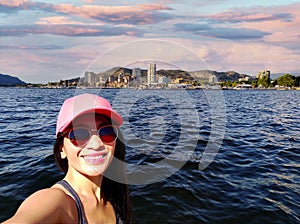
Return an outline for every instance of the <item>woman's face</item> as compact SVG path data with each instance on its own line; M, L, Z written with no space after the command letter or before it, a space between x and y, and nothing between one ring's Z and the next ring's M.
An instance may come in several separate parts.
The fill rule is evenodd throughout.
M110 143L106 143L102 142L99 136L93 131L91 136L87 143L83 146L77 146L73 144L69 138L65 137L64 140L61 154L62 158L68 158L69 171L76 171L89 176L97 176L103 174L109 165L113 157L116 143L116 140ZM107 119L103 116L92 114L86 114L88 115L83 115L75 119L72 123L72 127L68 128L67 131L70 131L74 128L85 128L91 130L97 130L100 128L109 124Z

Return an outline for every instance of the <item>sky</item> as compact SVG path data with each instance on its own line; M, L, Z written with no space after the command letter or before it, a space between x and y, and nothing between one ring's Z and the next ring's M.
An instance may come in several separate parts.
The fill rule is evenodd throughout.
M44 83L83 76L85 71L100 72L110 67L119 66L136 67L145 65L140 62L158 61L163 62L156 69L171 68L177 68L189 71L203 70L226 71L235 71L242 74L255 75L262 70L270 70L271 74L278 73L300 74L300 1L285 0L261 1L213 0L151 0L147 1L119 0L104 1L100 0L67 0L63 1L55 0L0 0L0 73L15 76L28 83Z

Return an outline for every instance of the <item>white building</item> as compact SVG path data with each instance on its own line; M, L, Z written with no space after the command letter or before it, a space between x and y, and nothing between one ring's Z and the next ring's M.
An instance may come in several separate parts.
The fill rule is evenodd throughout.
M270 78L270 71L268 70L262 70L264 71L260 71L256 76L257 79L259 79L263 77L264 76L266 76L269 80Z
M89 71L85 72L85 76L84 79L85 85L94 87L96 82L95 77L96 79L96 74L93 72L87 72Z
M156 65L155 63L151 63L148 65L147 76L147 84L150 85L151 83L155 83L156 81Z
M209 77L209 81L207 82L212 83L216 83L218 81L216 76L214 75L210 75Z
M166 86L170 83L170 79L169 78L165 76L161 76L160 78L159 76L158 83L159 85L163 85Z

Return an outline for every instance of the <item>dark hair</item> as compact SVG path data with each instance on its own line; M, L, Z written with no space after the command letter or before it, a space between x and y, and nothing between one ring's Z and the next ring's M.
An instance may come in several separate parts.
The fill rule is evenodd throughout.
M128 185L121 183L115 181L107 178L104 174L101 187L101 194L103 197L105 202L108 201L112 204L116 212L120 217L124 224L133 224L133 212ZM67 173L68 169L68 162L67 158L63 159L61 158L60 153L62 149L64 136L60 133L58 133L56 141L54 145L53 152L55 161L59 169L66 173ZM125 147L123 136L120 130L118 130L118 136L115 148L114 157L122 161L125 161L125 153L126 145ZM117 167L118 170L113 171L119 174L118 175L122 174L125 181L126 179L125 165L122 165Z

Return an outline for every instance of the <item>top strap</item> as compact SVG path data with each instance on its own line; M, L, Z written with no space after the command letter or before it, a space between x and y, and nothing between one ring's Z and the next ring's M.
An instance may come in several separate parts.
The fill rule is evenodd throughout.
M84 213L83 206L78 195L69 183L65 180L60 180L60 181L56 183L61 185L71 194L75 201L78 213L78 223L81 224L87 224L87 221Z

